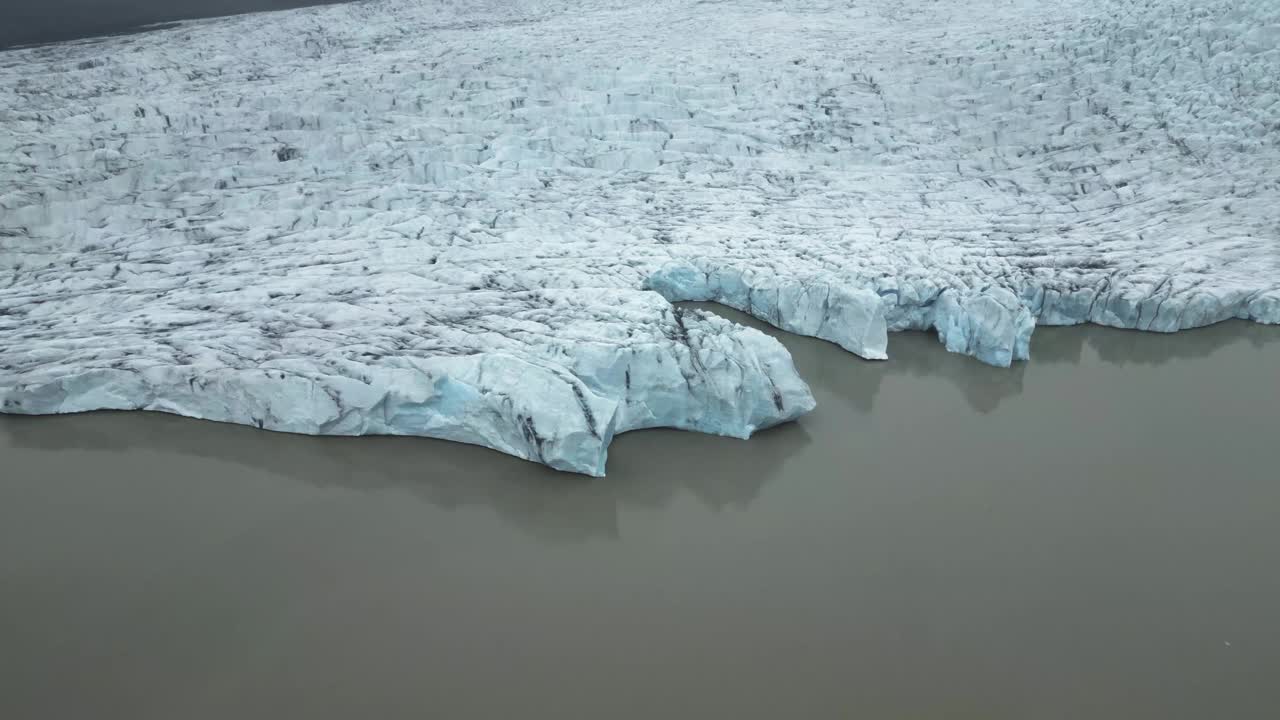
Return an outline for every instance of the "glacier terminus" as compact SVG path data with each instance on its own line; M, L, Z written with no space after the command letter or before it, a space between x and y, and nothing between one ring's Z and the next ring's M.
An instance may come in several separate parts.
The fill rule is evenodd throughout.
M760 332L673 302L716 301L791 332L822 338L870 361L892 358L891 332L928 329L949 349L1001 367L1032 358L1036 326L1089 323L1167 333L1235 318L1280 324L1280 4L1271 0L653 0L377 0L183 23L150 32L0 52L0 411L43 415L107 409L160 411L304 434L411 434L479 444L563 470L602 476L612 436L635 428L670 427L740 437L810 412L815 400L781 344Z

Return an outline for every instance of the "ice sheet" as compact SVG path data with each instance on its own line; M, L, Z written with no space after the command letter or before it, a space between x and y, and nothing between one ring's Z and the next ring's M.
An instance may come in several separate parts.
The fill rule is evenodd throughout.
M888 331L932 328L948 348L1000 366L1029 357L1035 324L1093 323L1168 332L1234 317L1280 323L1280 172L1280 5L1268 0L1138 2L1130 0L868 0L864 2L418 2L389 0L188 23L150 33L0 53L0 400L6 413L59 413L104 408L152 409L311 434L405 433L477 443L564 469L600 475L613 433L662 425L738 436L807 413L814 401L781 345L757 332L669 305L670 300L715 300L790 331L825 338L869 360L892 354Z

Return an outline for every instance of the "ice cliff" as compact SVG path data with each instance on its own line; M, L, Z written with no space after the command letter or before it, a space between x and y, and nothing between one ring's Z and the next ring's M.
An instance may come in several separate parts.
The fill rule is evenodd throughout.
M0 406L9 414L145 408L307 434L415 434L476 443L566 470L602 475L613 434L662 425L737 436L807 413L814 400L777 341L713 316L677 310L668 301L715 300L793 332L821 337L865 358L886 358L889 331L931 329L949 349L1001 366L1029 357L1034 326L1088 322L1166 332L1237 318L1280 323L1280 4L1266 0L1065 0L1049 3L978 0L819 2L458 2L385 0L191 23L146 34L0 52Z

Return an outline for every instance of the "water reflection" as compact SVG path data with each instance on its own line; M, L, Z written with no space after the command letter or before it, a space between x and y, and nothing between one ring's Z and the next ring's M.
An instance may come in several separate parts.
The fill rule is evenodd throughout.
M688 308L705 310L771 334L787 346L800 373L818 393L829 392L843 399L860 412L871 413L884 380L894 376L942 378L954 386L974 411L984 415L995 411L1004 400L1021 394L1025 373L1036 364L1081 364L1087 345L1103 364L1123 366L1130 364L1153 366L1173 361L1208 357L1220 349L1243 342L1258 350L1280 341L1280 327L1234 320L1192 330L1168 334L1116 329L1092 325L1037 328L1032 340L1030 363L1017 363L1009 368L994 368L969 357L947 353L931 332L904 332L889 335L889 361L863 361L825 341L787 334L741 312L712 303L681 303Z
M86 449L116 452L149 451L231 463L316 486L363 491L403 491L438 508L488 507L511 524L543 539L571 541L620 537L620 516L626 508L662 508L684 494L715 510L746 508L758 498L766 484L788 475L784 466L811 444L804 422L775 428L747 442L669 430L642 431L619 436L611 449L607 479L592 479L561 473L481 448L418 438L320 438L272 433L250 428L149 413L94 413L59 417L0 417L0 436L16 447L53 451ZM955 387L975 413L988 414L1022 391L1025 374L1045 365L1101 363L1149 365L1208 356L1218 349L1245 343L1258 350L1280 341L1280 328L1233 322L1170 336L1093 327L1043 328L1036 332L1031 363L995 369L970 358L947 353L931 334L905 333L892 335L888 362L863 362L831 344L763 328L786 343L802 376L811 383L820 406L833 409L822 421L838 420L841 412L871 413L886 377L942 378ZM718 313L757 327L762 325L742 314L715 307Z
M1054 349L1073 342L1072 335L1083 336L1102 362L1111 365L1135 365L1158 366L1172 361L1204 358L1227 346L1244 343L1259 351L1272 344L1280 343L1280 327L1238 320L1232 320L1213 325L1175 333L1153 333L1094 326L1079 328L1038 328L1032 343L1033 361L1039 360L1047 350L1052 361Z
M681 303L685 307L708 311L767 333L783 342L791 353L799 374L810 384L821 403L825 393L835 394L861 413L871 413L885 378L896 376L921 377L941 377L956 387L974 411L985 414L995 410L1003 400L1021 393L1026 364L1021 362L1010 368L994 368L969 357L946 352L932 333L918 332L895 333L890 336L888 361L864 361L828 342L782 332L744 313L712 303Z
M961 393L969 407L978 413L987 414L997 409L1001 402L1022 392L1026 363L1019 363L1009 368L994 368L969 357L946 352L933 334L922 332L906 332L892 335L890 341L891 360L874 362L862 361L845 353L845 364L853 366L854 370L833 368L834 363L825 363L821 371L814 374L812 381L830 387L864 413L871 412L883 381L890 377L901 376L918 378L935 377L944 379ZM805 369L812 355L830 354L826 348L806 348L796 362L803 377L810 378Z
M241 426L142 412L102 412L40 417L0 416L0 433L14 447L45 450L151 451L233 463L316 486L365 491L401 490L442 509L487 506L509 522L542 539L571 541L619 537L619 514L626 507L661 508L685 492L712 509L745 508L753 502L767 482L780 476L783 463L811 442L804 426L794 423L766 431L747 441L668 430L635 431L617 438L611 448L607 478L596 479L558 472L483 448L430 439L390 437L326 438L273 433Z

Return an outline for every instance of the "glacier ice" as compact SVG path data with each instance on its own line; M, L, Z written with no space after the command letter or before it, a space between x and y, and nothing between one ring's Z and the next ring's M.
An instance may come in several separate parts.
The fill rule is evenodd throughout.
M867 359L886 359L890 331L933 330L947 348L1002 367L1029 357L1034 326L1086 323L1168 332L1234 318L1280 324L1280 184L1280 5L1268 0L1066 0L1054 3L936 0L654 2L380 0L190 23L157 32L0 52L0 409L13 414L144 408L306 434L415 434L475 443L567 470L600 475L614 433L659 425L741 437L808 412L815 402L781 345L761 333L670 302L711 299L796 333L821 337Z

